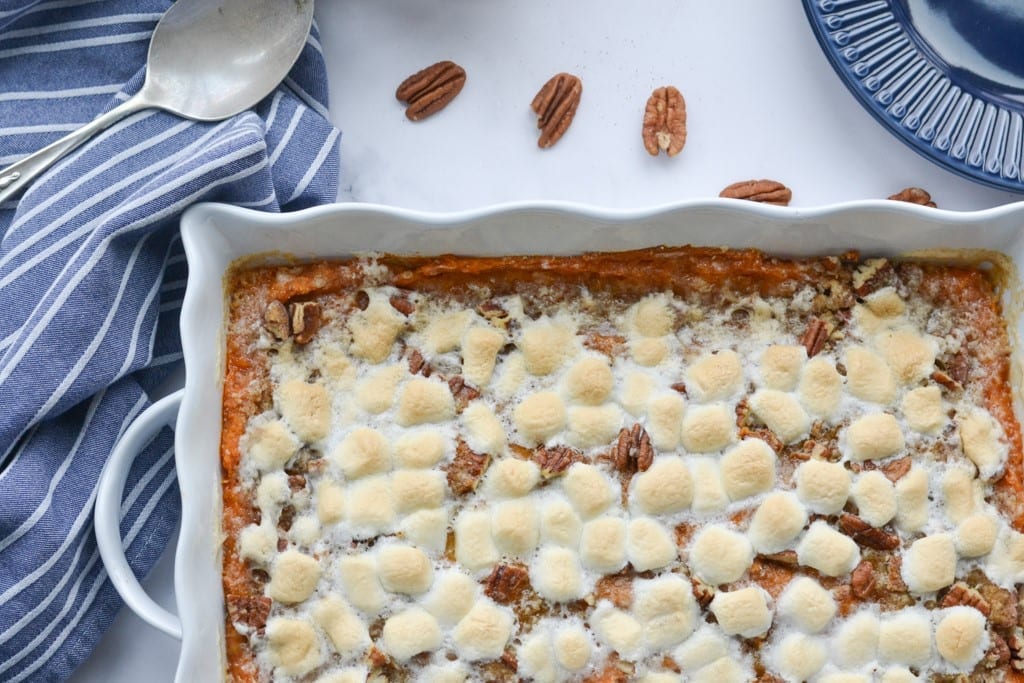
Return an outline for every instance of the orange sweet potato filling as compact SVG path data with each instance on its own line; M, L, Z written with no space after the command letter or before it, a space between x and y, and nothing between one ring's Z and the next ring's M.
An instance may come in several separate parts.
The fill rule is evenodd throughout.
M539 287L584 288L630 302L651 292L672 291L678 295L705 297L711 306L720 291L781 297L851 265L856 254L823 259L789 260L771 258L757 251L683 247L660 248L620 253L588 254L565 258L540 257L474 258L447 256L429 258L384 256L378 262L390 269L393 286L445 297L467 298L471 286L487 288L493 296L514 292L526 296ZM264 308L270 301L311 300L359 289L362 274L354 261L239 268L228 277L229 310L220 453L223 495L223 584L226 603L262 596L262 588L236 550L237 533L259 517L249 491L243 489L238 478L239 442L249 419L269 406L268 356L253 347ZM981 368L983 404L1001 424L1011 449L1004 475L995 483L996 501L1018 530L1024 530L1024 505L1016 504L1024 487L1021 435L1013 408L1007 335L1001 315L996 285L985 271L973 267L921 265L930 298L956 311L970 311L973 324L970 352ZM233 628L230 617L225 622L228 680L245 682L261 680L247 638ZM750 571L750 577L776 598L794 575L794 567L758 559ZM588 679L593 682L628 680L613 662ZM839 608L845 614L860 600L848 591ZM1008 670L1006 681L1024 681L1024 675ZM832 586L841 582L830 579L822 582ZM768 673L758 680L774 680Z

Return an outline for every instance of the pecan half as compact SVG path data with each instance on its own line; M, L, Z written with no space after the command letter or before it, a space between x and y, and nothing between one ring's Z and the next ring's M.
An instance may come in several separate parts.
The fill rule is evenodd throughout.
M640 424L636 423L631 429L621 428L613 453L613 462L617 470L624 473L630 473L638 471L642 472L647 470L653 462L654 450L650 442L650 437Z
M526 589L530 586L528 570L524 566L517 564L500 564L495 566L485 581L483 593L500 604L508 604L516 602L521 598Z
M916 204L933 208L936 208L936 204L932 199L929 193L922 188L914 187L908 187L895 194L889 196L888 199L898 201Z
M446 475L449 488L455 496L465 495L475 491L490 462L490 456L486 454L479 454L475 452L460 440L457 444L455 457L448 467Z
M812 357L818 354L824 347L830 333L828 324L819 318L813 318L808 324L807 328L802 336L799 343L805 347L808 357Z
M854 535L853 540L861 545L878 550L894 550L900 547L900 541L897 534L878 528L872 528Z
M969 586L963 582L958 582L953 585L942 599L940 603L940 607L945 608L961 605L975 608L985 616L988 617L991 612L991 606L977 590Z
M275 300L269 303L264 313L264 326L271 335L278 341L283 341L289 337L291 331L289 315L286 307L282 302Z
M309 343L322 326L322 313L320 304L313 302L302 302L289 305L290 312L292 333L297 344L304 345Z
M448 105L461 92L466 80L466 72L461 66L446 60L431 65L410 76L399 85L396 91L396 99L407 104L406 117L412 121L419 121L436 113Z
M558 445L550 447L541 447L532 453L532 458L540 468L541 477L547 479L563 475L572 464L583 459L582 453L564 445Z
M571 125L581 98L582 84L579 78L572 74L562 72L555 75L542 86L531 102L531 109L538 115L537 126L542 132L538 140L538 147L549 148L557 142Z
M759 180L750 180L733 183L722 190L719 195L720 197L746 200L787 207L792 197L792 191L782 183L768 179Z
M899 547L900 543L897 534L872 527L865 521L858 516L848 513L841 513L838 520L838 526L840 531L851 538L860 545L879 550L893 550Z
M679 90L672 86L664 86L654 90L646 104L642 129L642 136L645 148L650 155L656 156L663 151L670 157L677 155L683 148L687 137L685 101Z

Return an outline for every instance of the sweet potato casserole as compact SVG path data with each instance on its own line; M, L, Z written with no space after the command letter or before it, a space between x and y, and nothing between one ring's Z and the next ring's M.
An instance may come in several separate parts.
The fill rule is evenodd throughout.
M1008 334L990 268L861 258L855 253L801 260L775 259L755 251L682 247L569 257L423 258L369 255L349 260L284 266L239 266L230 273L222 439L224 584L228 678L237 681L710 681L1024 681L1024 607L1017 607L1024 570L1021 439L1013 408Z

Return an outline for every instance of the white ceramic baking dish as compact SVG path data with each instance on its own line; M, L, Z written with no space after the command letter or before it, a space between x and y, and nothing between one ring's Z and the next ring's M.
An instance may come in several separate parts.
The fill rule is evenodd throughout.
M151 625L183 640L176 681L191 682L223 679L223 604L220 577L220 493L219 450L224 317L223 275L238 258L271 252L303 258L342 257L356 252L377 251L405 254L455 254L500 255L535 253L566 254L598 250L622 250L664 244L721 245L758 248L780 255L813 255L855 248L867 255L898 255L933 249L980 249L998 251L1010 258L1015 276L1024 262L1024 202L974 213L949 212L889 201L860 202L813 209L780 208L732 200L693 201L642 211L612 211L565 203L515 204L456 214L434 214L357 204L338 204L285 215L269 214L212 204L195 206L185 214L181 227L190 270L181 323L187 379L185 389L155 404L134 423L112 455L101 480L96 513L97 538L111 578L129 606ZM118 529L119 506L127 470L134 455L161 426L173 420L176 412L176 461L184 515L174 566L178 616L168 613L145 594L124 560ZM1015 339L1021 339L1022 290L1011 284L1004 299ZM1014 386L1022 387L1019 363L1015 363Z

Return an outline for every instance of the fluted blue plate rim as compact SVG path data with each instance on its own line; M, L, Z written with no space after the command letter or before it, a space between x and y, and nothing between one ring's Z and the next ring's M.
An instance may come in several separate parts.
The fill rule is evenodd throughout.
M923 36L907 6L907 0L801 0L812 31L828 61L856 100L899 140L930 161L965 178L994 188L1024 193L1024 92L1006 91L983 74L961 65L951 66Z

